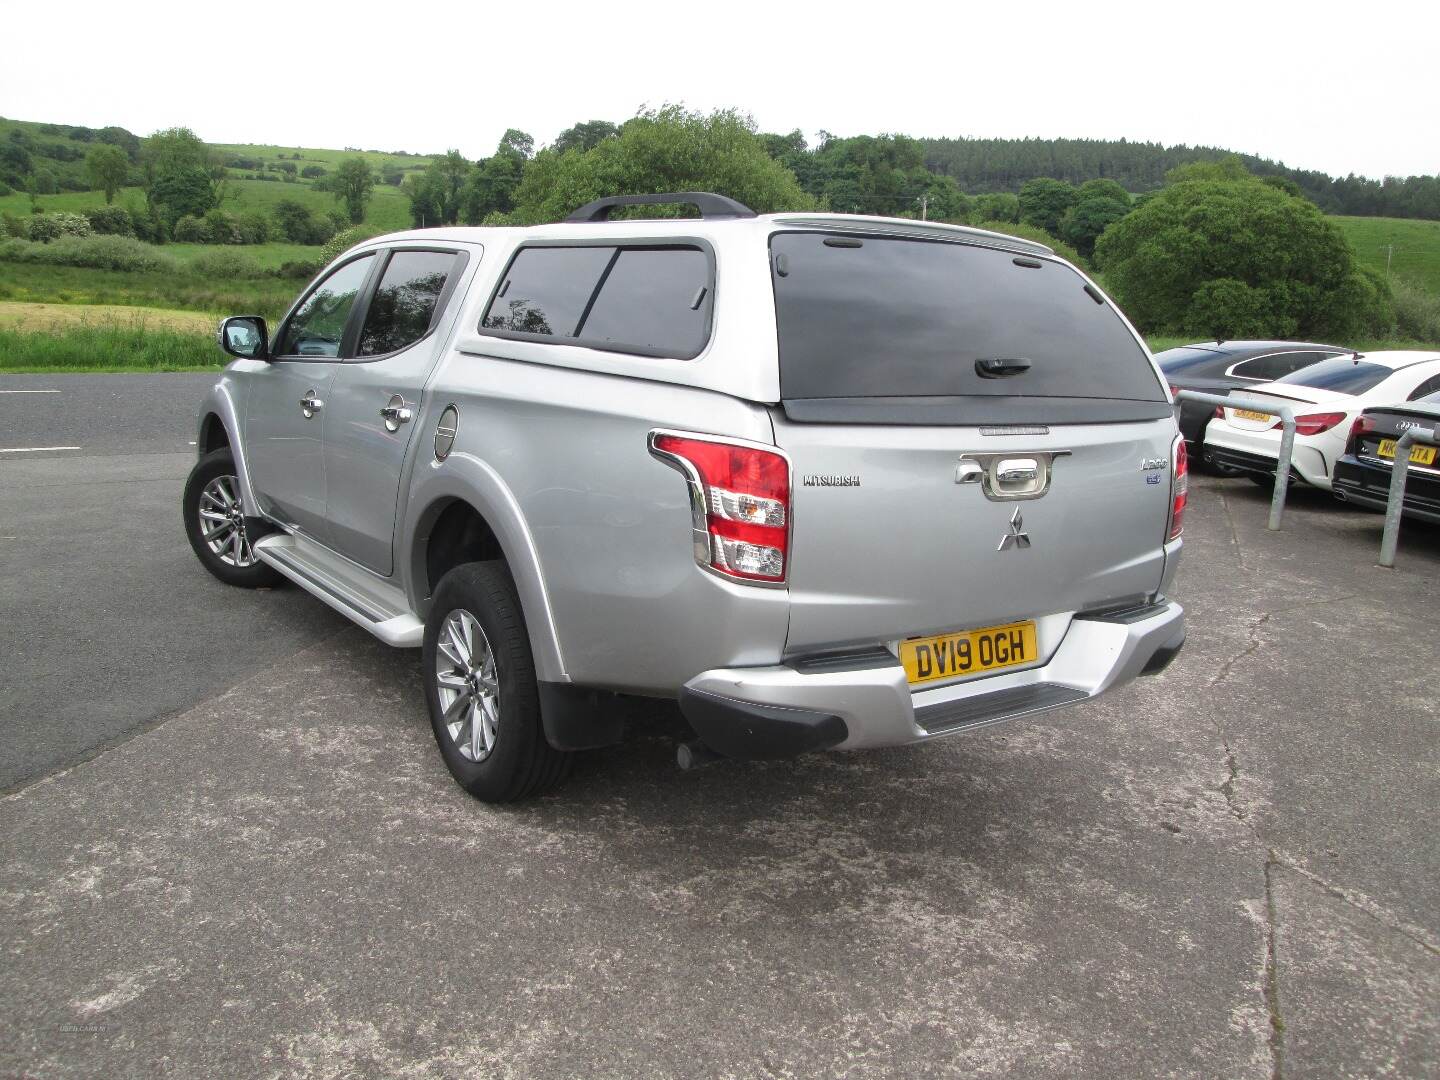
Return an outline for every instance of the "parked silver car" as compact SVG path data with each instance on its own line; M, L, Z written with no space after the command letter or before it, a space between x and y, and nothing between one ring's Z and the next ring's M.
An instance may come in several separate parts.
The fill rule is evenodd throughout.
M271 334L259 317L222 322L219 343L236 357L200 407L199 460L184 491L184 524L199 558L221 581L252 587L288 578L389 644L422 648L426 697L439 749L456 780L481 799L510 800L548 788L564 775L572 752L621 740L630 695L675 699L698 738L680 747L683 762L913 743L1081 701L1166 665L1184 641L1182 608L1164 596L1179 555L1187 460L1167 389L1141 338L1093 282L1041 244L969 228L828 213L762 215L714 194L603 198L554 226L425 230L382 237L353 248L325 269ZM678 201L699 209L697 219L609 220L614 207Z

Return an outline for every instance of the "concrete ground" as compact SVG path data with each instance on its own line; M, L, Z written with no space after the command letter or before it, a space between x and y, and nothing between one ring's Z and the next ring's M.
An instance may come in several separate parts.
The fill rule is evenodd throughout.
M0 1076L822 1077L1372 1077L1440 1075L1440 849L1432 823L1440 787L1436 674L1440 531L1407 526L1396 571L1377 569L1380 518L1296 491L1283 532L1266 533L1264 498L1248 481L1195 480L1177 596L1189 610L1189 644L1171 669L1091 704L920 748L678 772L669 742L653 735L584 758L568 786L537 802L499 809L473 801L450 781L431 742L413 654L389 651L293 588L248 595L212 583L189 554L176 515L195 389L160 377L130 385L64 382L54 416L105 393L115 400L72 437L85 451L0 456L0 762L10 771L0 828ZM0 393L0 449L18 445L17 404ZM107 418L170 416L184 423L122 433ZM11 377L0 389L43 384Z

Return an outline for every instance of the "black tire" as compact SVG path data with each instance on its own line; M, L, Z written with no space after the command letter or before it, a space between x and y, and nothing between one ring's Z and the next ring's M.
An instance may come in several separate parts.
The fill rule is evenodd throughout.
M465 563L446 573L437 586L426 625L422 653L422 670L433 733L444 761L452 776L468 793L485 802L504 803L535 796L553 788L567 776L574 755L551 748L543 732L534 663L520 601L505 564L499 561ZM477 621L494 657L499 707L492 747L480 761L463 754L444 717L437 667L442 629L452 614L466 611Z
M186 535L197 557L213 576L229 585L247 588L273 587L281 583L283 577L269 565L254 559L248 545L270 530L258 524L255 518L243 519L243 505L239 525L241 551L237 560L235 553L215 551L201 530L201 502L208 485L225 477L231 478L230 488L238 503L239 493L236 470L232 453L228 448L221 448L204 456L192 470L187 480L182 498L183 519ZM207 499L207 509L214 513L218 511Z

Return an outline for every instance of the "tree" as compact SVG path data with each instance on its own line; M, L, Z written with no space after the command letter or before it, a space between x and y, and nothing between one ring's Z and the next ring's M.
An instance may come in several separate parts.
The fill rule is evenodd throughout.
M616 125L607 121L593 120L585 123L578 123L560 133L548 148L558 154L562 154L569 150L589 151L606 139L615 137L619 131Z
M1017 196L1009 193L989 193L975 196L972 214L977 221L1008 223L1019 223L1020 205Z
M171 228L183 216L203 217L208 210L219 204L223 188L224 165L189 128L172 128L156 132L145 141L144 160L147 200Z
M127 183L129 168L129 159L123 149L111 144L103 143L92 146L86 155L85 164L87 174L93 187L104 192L107 205L113 203L114 195Z
M456 224L464 208L464 192L475 167L453 148L442 157L434 159L422 174L409 174L402 186L410 198L412 221L417 228Z
M1093 254L1096 240L1112 223L1119 220L1131 211L1128 193L1123 200L1106 194L1093 194L1087 197L1083 197L1065 212L1059 223L1058 235L1077 249L1088 260ZM1090 186L1082 185L1081 191ZM1102 185L1110 181L1100 181Z
M326 187L344 207L352 224L358 224L364 220L365 212L376 181L374 171L364 158L357 156L344 159L330 178L324 182Z
M1064 181L1046 177L1028 180L1020 189L1019 197L1020 222L1035 225L1051 235L1057 235L1060 221L1064 214L1078 200L1078 193L1072 185Z
M1097 241L1095 253L1111 293L1145 332L1214 336L1298 337L1339 340L1387 330L1390 320L1390 301L1383 281L1361 271L1342 232L1313 204L1251 178L1186 180L1171 185L1110 226Z
M492 214L508 214L514 207L513 197L521 182L525 166L533 147L533 139L527 134L510 128L501 140L492 156L479 162L467 181L463 197L465 221L470 224L479 224Z
M801 189L792 173L768 156L750 118L729 109L702 115L673 105L644 112L624 123L616 137L603 140L589 151L558 154L551 150L540 151L525 169L510 219L518 224L560 220L579 205L604 196L702 189L728 195L760 212L814 209L814 200ZM677 215L679 208L644 207L645 216Z
M280 237L292 243L312 245L325 243L336 230L327 222L317 219L308 207L292 199L281 199L274 206L272 213Z
M1113 179L1103 178L1099 178L1086 181L1079 185L1076 194L1077 202L1092 198L1107 198L1118 202L1128 207L1131 201L1131 197L1128 191L1119 183Z
M964 223L968 221L972 208L971 200L961 191L952 179L928 173L929 179L922 193L925 217L929 220L953 223Z

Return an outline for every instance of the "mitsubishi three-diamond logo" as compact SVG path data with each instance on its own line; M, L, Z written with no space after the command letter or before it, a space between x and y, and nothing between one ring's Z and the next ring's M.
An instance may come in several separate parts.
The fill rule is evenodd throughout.
M1023 519L1020 509L1017 507L1011 517L1009 523L1009 531L1003 535L996 551L1004 551L1011 548L1018 549L1027 549L1032 545L1027 532L1023 531Z

